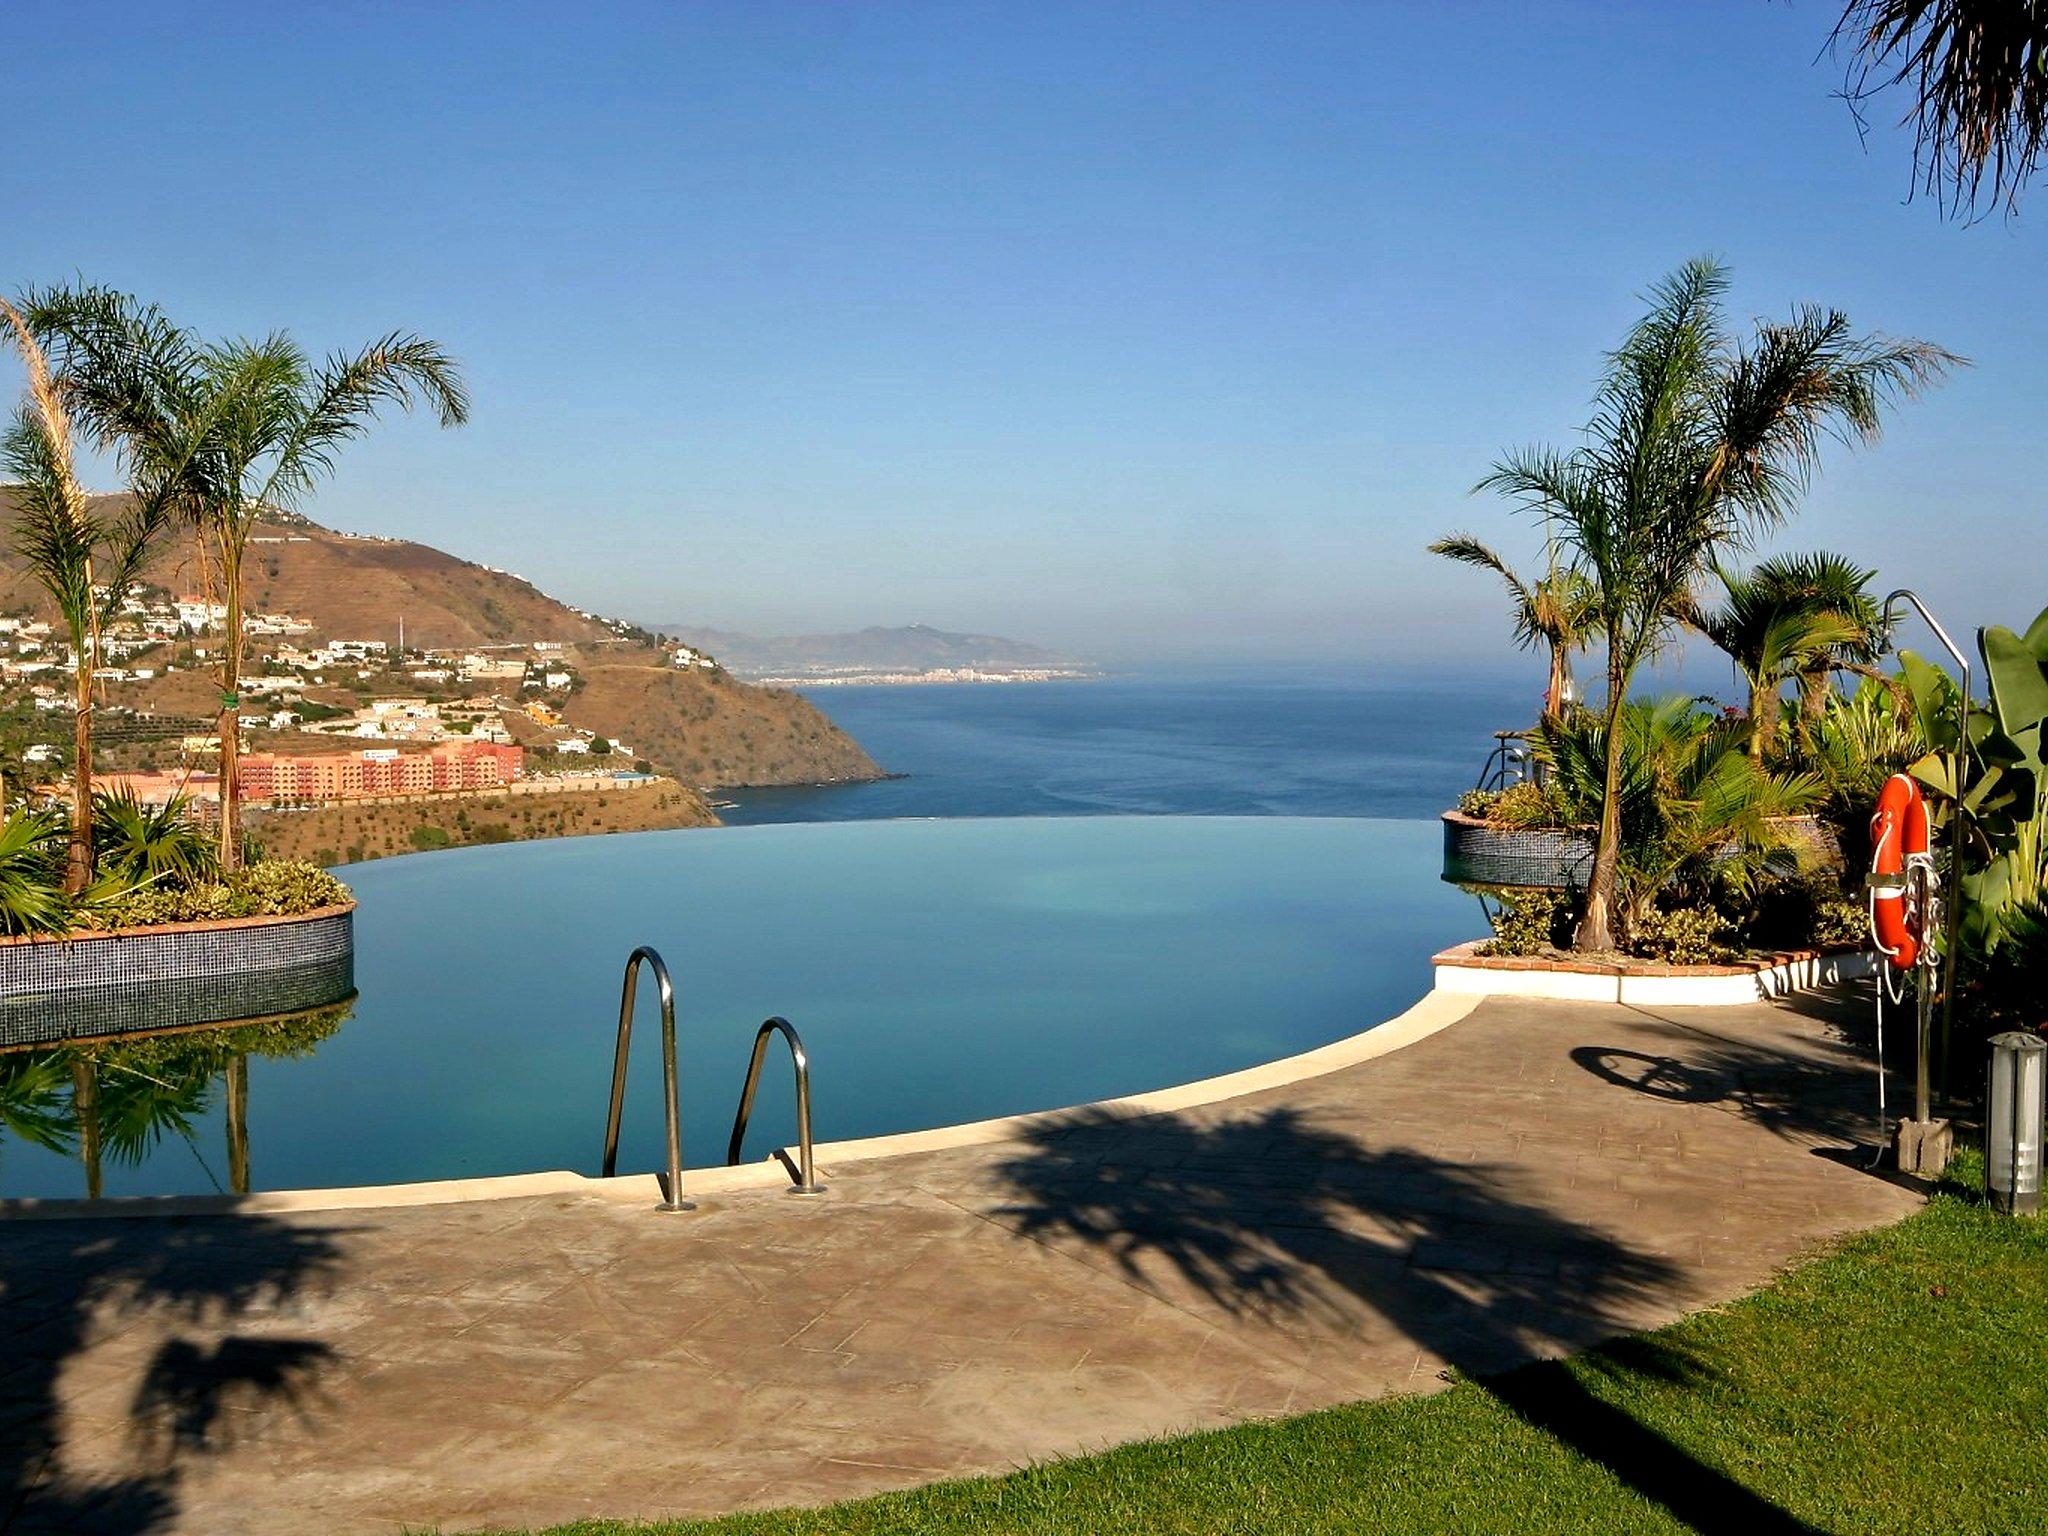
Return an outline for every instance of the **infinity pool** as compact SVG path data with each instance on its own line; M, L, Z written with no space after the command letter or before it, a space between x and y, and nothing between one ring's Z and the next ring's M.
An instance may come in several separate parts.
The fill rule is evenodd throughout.
M358 896L355 1006L306 1025L175 1036L91 1049L0 1056L0 1196L72 1196L86 1189L75 1085L89 1063L103 1193L114 1195L361 1184L562 1169L597 1172L622 965L636 943L660 949L679 986L686 1164L721 1161L755 1025L774 1012L793 1021L812 1055L816 1132L820 1141L912 1129L1137 1092L1252 1065L1352 1034L1408 1008L1430 985L1430 953L1471 933L1478 916L1469 899L1439 882L1437 824L1346 819L1139 817L782 825L573 839L436 852L343 870ZM619 1167L648 1171L661 1163L660 1076L652 985L643 985ZM787 1058L774 1059L755 1114L749 1157L792 1138ZM55 1151L24 1135L23 1107L54 1129Z

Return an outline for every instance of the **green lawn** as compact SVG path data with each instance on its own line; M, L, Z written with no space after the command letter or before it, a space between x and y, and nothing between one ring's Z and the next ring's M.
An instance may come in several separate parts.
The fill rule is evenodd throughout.
M626 1531L796 1536L830 1533L1197 1533L1482 1533L1695 1532L1758 1536L1774 1533L2039 1533L2048 1530L2048 1222L2000 1219L1964 1194L1944 1194L1900 1225L1853 1239L1738 1303L1576 1358L1458 1385L1428 1398L1401 1398L1131 1447L1000 1477L948 1483L826 1508L681 1524L586 1523L557 1528L553 1536L618 1536Z

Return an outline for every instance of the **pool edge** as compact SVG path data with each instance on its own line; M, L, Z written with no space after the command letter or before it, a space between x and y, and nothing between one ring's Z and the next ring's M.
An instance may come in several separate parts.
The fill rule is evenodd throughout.
M1468 1016L1485 999L1480 995L1430 991L1401 1014L1324 1046L1236 1071L1133 1095L932 1128L817 1144L813 1151L822 1174L848 1165L1014 1140L1083 1116L1129 1119L1199 1107L1301 1082L1384 1056L1433 1035ZM247 1195L131 1196L89 1199L0 1199L0 1222L26 1220L124 1219L211 1216L268 1216L441 1205L554 1195L597 1198L613 1203L654 1207L662 1196L654 1173L602 1178L556 1170L527 1173L382 1185L266 1191ZM773 1154L757 1163L684 1170L684 1190L691 1197L787 1188L790 1177L781 1159Z

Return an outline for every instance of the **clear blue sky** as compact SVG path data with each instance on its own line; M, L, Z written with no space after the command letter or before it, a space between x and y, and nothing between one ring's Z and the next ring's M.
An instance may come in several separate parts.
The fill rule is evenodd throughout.
M1494 588L1421 552L1430 536L1463 525L1527 554L1537 537L1469 488L1504 445L1567 437L1582 419L1594 367L1651 279L1702 250L1732 263L1742 312L1822 299L1869 326L1935 339L1977 362L1865 454L1834 453L1789 546L1834 545L1924 585L1959 622L2026 621L2047 598L2042 197L2022 219L1957 227L1908 192L1910 147L1883 116L1866 149L1839 100L1840 64L1818 58L1835 4L1708 0L1693 5L939 4L222 4L15 0L0 69L11 119L0 284L85 276L151 297L208 333L290 329L323 350L401 325L444 340L468 365L476 420L455 434L412 421L377 433L309 510L331 525L414 536L522 573L575 602L641 618L780 630L913 621L1009 633L1121 659L1195 654L1214 644L1339 661L1499 655L1506 628Z

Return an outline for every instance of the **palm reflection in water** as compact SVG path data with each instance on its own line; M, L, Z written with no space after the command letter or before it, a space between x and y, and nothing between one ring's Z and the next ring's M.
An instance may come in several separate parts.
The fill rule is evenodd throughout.
M85 1197L102 1198L105 1165L137 1166L168 1138L184 1140L221 1193L246 1194L251 1190L248 1129L250 1057L281 1059L308 1056L351 1017L353 997L338 1004L297 1014L118 1040L84 1041L0 1053L0 1162L8 1141L26 1142L81 1161ZM217 1101L222 1107L225 1130L226 1179L215 1178L199 1144L198 1125Z

